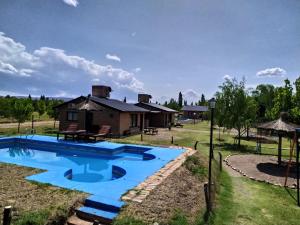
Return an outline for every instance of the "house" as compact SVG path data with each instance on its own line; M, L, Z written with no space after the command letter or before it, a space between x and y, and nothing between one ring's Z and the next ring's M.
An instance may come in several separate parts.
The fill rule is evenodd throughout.
M149 102L152 97L153 96L146 94L139 94L138 97L138 103L134 105L143 108L149 111L145 115L145 127L167 127L174 124L175 116L176 113L178 113L177 111L161 105Z
M149 110L118 100L110 98L110 92L112 91L110 87L101 85L92 86L92 95L86 96L88 97L83 96L73 99L55 107L58 113L58 120L60 121L59 130L64 130L72 123L78 123L78 128L92 132L97 132L102 125L110 125L112 135L117 137L130 134L136 134L141 132L144 127L144 116Z
M187 106L183 106L182 110L183 114L183 117L187 119L204 119L204 116L205 112L208 112L208 106L199 106L185 105Z

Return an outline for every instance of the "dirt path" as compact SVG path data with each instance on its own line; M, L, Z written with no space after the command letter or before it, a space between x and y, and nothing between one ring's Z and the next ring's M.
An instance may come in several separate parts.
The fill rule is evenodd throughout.
M48 121L38 121L34 122L34 126L49 126L53 125L54 121L50 120ZM2 123L1 125L0 123L0 128L16 128L18 127L18 123ZM21 123L21 127L31 127L31 122L23 122L25 123ZM58 125L59 123L57 120L56 124Z

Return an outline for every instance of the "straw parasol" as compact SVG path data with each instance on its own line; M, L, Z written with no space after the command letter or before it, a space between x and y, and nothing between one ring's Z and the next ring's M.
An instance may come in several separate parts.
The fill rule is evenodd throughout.
M294 134L296 128L300 127L299 125L294 124L287 121L288 117L288 114L284 112L282 112L279 119L269 122L258 125L257 128L259 130L264 130L273 132L277 133L278 137L279 137L278 148L278 163L280 166L281 162L282 144L282 137L285 136L289 136L292 134Z
M94 102L90 99L90 94L86 99L85 101L78 103L76 107L77 109L85 112L84 121L84 125L85 129L89 128L87 122L88 124L89 119L88 118L93 115L87 112L96 111L100 111L103 109L98 104Z

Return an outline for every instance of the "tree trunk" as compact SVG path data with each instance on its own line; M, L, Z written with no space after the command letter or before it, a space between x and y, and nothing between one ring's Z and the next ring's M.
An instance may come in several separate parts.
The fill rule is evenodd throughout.
M56 119L54 119L54 130L56 126Z
M20 133L20 122L18 122L18 133Z
M247 140L249 140L249 127L247 127L246 130Z
M241 137L241 132L239 128L238 130L238 147L240 147Z
M221 140L220 135L220 125L219 128L219 142Z

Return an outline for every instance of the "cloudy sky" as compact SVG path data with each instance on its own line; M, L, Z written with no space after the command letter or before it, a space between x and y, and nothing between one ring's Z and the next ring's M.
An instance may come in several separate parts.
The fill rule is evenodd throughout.
M210 98L225 78L235 77L241 79L244 75L250 87L260 83L270 83L279 86L286 77L293 80L300 75L300 0L221 0L112 0L0 0L0 94L25 95L75 96L89 94L92 84L105 84L113 87L113 97L136 100L136 93L141 92L151 93L156 99L164 99L170 97L177 97L179 91L183 91L188 96L197 96L202 93Z

